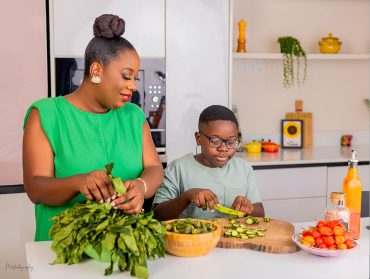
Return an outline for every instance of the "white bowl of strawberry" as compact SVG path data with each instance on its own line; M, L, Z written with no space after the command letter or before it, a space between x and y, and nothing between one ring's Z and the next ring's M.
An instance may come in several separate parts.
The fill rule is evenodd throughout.
M308 229L304 229L302 233L296 234L291 239L303 250L309 253L320 256L327 257L336 257L347 253L354 250L358 245L351 237L345 226L338 220L331 221L318 221L315 227L309 227Z

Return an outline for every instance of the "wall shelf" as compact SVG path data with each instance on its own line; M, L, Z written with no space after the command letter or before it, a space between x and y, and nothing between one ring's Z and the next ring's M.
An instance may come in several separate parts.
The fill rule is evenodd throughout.
M369 60L370 56L369 54L330 54L312 53L308 53L307 55L307 59L310 60ZM248 59L252 60L254 59L273 60L277 60L282 59L282 54L278 53L233 53L233 59Z

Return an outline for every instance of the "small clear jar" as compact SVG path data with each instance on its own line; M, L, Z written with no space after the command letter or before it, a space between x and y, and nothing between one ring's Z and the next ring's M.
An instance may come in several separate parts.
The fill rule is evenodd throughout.
M345 193L341 192L332 192L330 197L331 203L327 208L325 215L325 220L328 221L336 220L340 220L347 230L349 229L349 225L350 213L349 209L345 206Z

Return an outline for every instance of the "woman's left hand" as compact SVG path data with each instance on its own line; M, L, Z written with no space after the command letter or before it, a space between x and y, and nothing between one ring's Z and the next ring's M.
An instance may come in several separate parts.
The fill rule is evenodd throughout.
M251 214L253 211L253 206L250 200L246 198L243 196L237 196L234 201L231 207L232 209L236 210L241 211L247 214Z
M144 195L145 187L143 183L139 180L130 180L123 182L127 190L125 195L118 196L118 197L110 203L113 208L122 210L128 214L136 214L142 211L142 207L144 203Z

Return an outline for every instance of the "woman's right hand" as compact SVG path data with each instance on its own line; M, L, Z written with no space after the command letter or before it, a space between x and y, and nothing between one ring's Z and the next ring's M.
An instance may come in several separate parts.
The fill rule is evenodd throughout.
M78 190L89 200L95 200L101 203L105 201L109 201L115 198L115 191L112 184L107 175L105 171L101 170L96 170L86 174L79 175L80 179L78 185Z
M189 197L189 201L194 203L197 207L201 208L204 210L206 210L208 206L212 212L214 209L214 204L219 205L219 202L217 196L210 190L208 189L194 188L187 191L188 197Z

